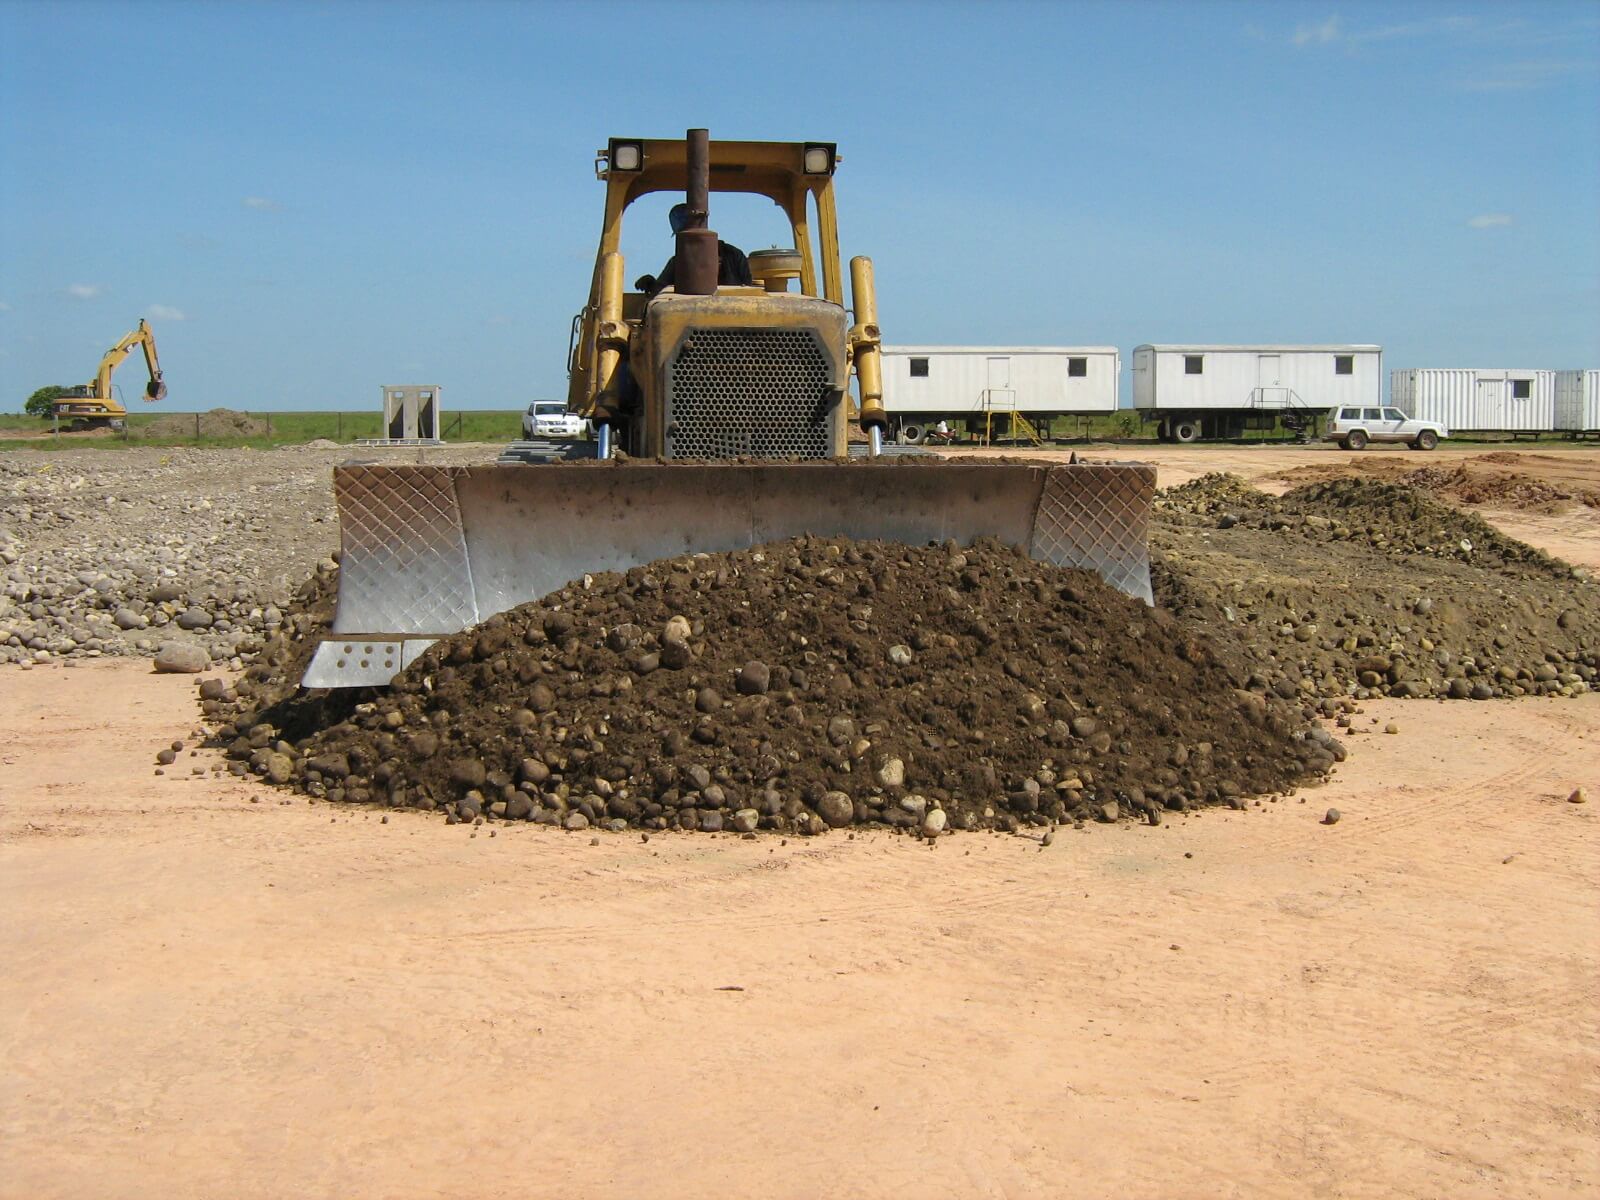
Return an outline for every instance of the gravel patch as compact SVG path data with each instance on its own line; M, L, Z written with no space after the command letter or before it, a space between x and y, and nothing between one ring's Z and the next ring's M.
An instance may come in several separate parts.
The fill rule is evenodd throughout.
M329 564L339 539L330 483L332 466L353 456L416 462L418 452L285 447L268 451L136 448L122 450L8 451L0 455L0 664L26 664L64 658L134 655L153 657L166 645L193 646L210 661L239 669L281 625L294 589L321 563ZM427 449L428 462L481 462L492 453L487 447Z

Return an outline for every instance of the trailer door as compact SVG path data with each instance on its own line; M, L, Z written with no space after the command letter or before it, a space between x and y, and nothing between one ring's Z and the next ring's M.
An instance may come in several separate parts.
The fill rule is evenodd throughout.
M1260 407L1281 408L1286 406L1286 388L1282 385L1280 356L1275 354L1258 354L1258 386L1256 402Z
M985 406L989 408L1002 409L1012 409L1016 408L1015 395L1010 385L1009 357L987 357Z
M1487 430L1499 429L1502 425L1502 415L1505 386L1503 378L1479 378L1476 386L1474 419L1471 424L1463 427L1470 429Z

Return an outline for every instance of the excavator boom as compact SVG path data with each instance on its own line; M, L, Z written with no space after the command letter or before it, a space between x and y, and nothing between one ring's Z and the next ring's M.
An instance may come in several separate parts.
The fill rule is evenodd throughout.
M95 377L89 384L74 388L56 402L54 412L57 417L88 424L106 425L119 421L126 416L126 410L112 391L112 375L136 345L142 349L150 378L144 390L145 401L152 402L164 398L167 393L160 366L154 335L142 317L136 329L126 334L103 355Z

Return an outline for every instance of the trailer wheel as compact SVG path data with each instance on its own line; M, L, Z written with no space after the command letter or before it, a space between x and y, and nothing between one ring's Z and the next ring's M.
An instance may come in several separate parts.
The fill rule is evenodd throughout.
M1193 443L1201 438L1201 425L1197 420L1189 419L1183 419L1171 424L1171 436L1173 441L1184 444Z
M901 425L899 429L898 439L901 444L912 445L921 444L925 439L927 430L924 425L914 422L908 422Z
M1368 442L1367 434L1359 429L1353 429L1346 437L1344 443L1346 449L1354 451L1364 450Z
M1437 434L1432 430L1422 430L1413 444L1416 449L1424 451L1432 451L1437 447L1438 441Z

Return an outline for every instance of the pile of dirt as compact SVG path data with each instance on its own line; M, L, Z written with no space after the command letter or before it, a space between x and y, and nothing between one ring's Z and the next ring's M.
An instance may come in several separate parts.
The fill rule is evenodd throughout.
M265 436L267 429L265 421L247 413L225 408L215 408L200 414L168 413L136 431L138 436L166 438L238 439Z
M1428 490L1431 494L1447 496L1461 503L1521 511L1558 513L1577 503L1590 507L1600 507L1600 493L1589 489L1563 487L1523 473L1503 471L1473 471L1463 466L1453 468L1423 467L1407 474L1401 481L1406 486Z
M1526 458L1550 461L1550 456L1527 456L1505 452L1491 452L1452 466L1437 465L1415 466L1408 463L1373 457L1353 458L1342 463L1320 464L1290 470L1279 477L1287 482L1302 483L1354 478L1383 481L1460 503L1508 510L1553 514L1568 510L1574 504L1600 508L1600 493L1590 488L1554 482L1520 471L1487 469L1477 465L1516 466Z
M210 709L234 767L320 798L445 810L450 820L522 819L565 827L817 832L852 824L879 824L923 832L1140 817L1284 791L1324 775L1344 754L1338 743L1277 698L1239 691L1205 640L1169 615L1116 592L1092 574L1049 568L997 543L924 547L804 537L747 551L685 557L587 579L435 644L384 692L292 695L292 680L310 647L288 635L273 641L233 694L213 683Z
M209 721L225 724L239 720L242 714L251 714L251 721L270 721L287 737L302 737L344 718L367 694L358 689L306 692L298 685L318 645L328 633L333 618L338 586L337 557L322 561L296 591L277 624L232 684L214 678L200 684L202 709Z
M1395 484L1348 478L1311 484L1274 499L1231 476L1209 475L1159 494L1152 540L1157 601L1183 620L1205 626L1244 687L1331 708L1349 699L1381 695L1488 699L1501 696L1579 694L1600 680L1600 596L1586 573L1499 533L1475 516Z

